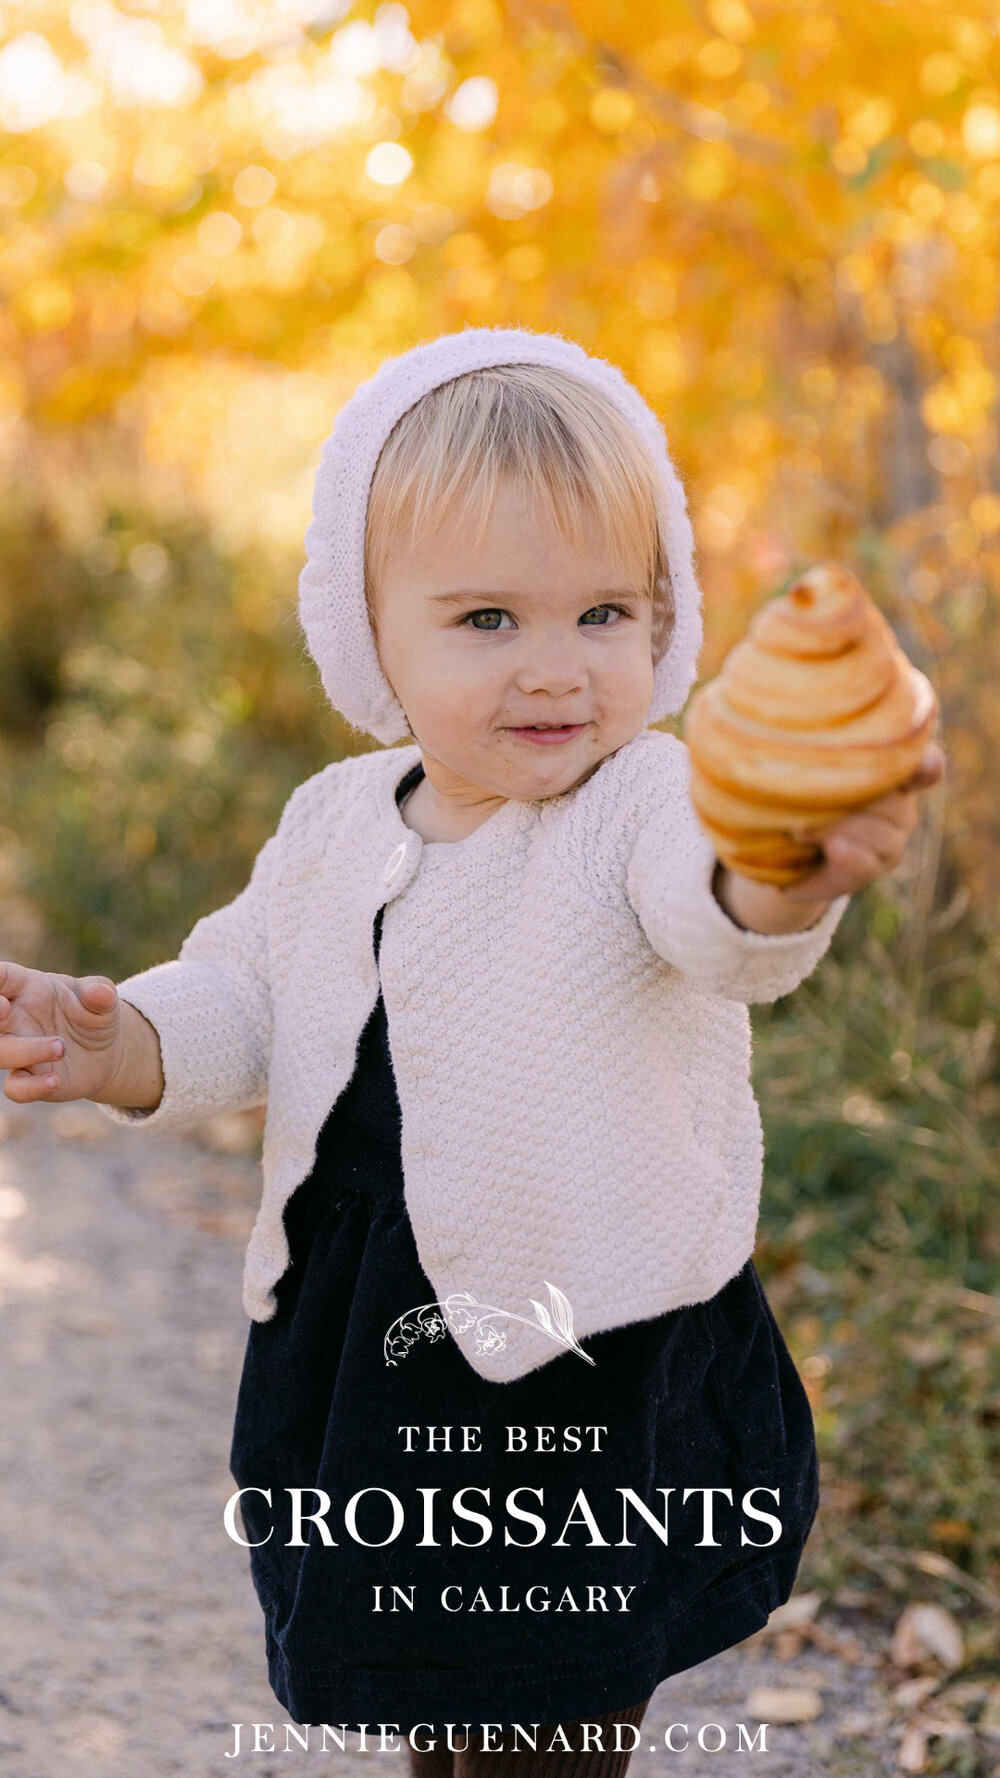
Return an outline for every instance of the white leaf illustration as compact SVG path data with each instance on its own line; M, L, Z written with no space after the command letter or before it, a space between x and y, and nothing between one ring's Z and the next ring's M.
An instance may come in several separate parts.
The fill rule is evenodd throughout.
M556 1324L560 1331L569 1342L574 1343L571 1305L564 1293L546 1279L545 1281L550 1292L552 1312Z
M529 1298L536 1312L537 1317L545 1331L550 1334L554 1332L548 1310L537 1300Z

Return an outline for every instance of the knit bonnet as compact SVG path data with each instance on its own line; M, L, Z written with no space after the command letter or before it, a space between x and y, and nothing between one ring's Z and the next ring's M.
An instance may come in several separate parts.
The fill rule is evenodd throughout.
M420 344L384 361L342 407L321 450L313 497L312 518L305 535L306 560L299 579L299 614L306 641L332 705L354 726L389 744L410 736L407 719L382 670L368 616L364 590L365 523L370 484L382 446L399 417L430 390L469 370L515 362L554 366L594 384L611 400L645 443L660 485L659 527L673 595L674 621L670 643L655 667L647 724L681 711L694 681L703 637L700 590L696 578L693 535L683 486L673 465L661 423L635 387L618 368L557 333L514 327L469 327Z

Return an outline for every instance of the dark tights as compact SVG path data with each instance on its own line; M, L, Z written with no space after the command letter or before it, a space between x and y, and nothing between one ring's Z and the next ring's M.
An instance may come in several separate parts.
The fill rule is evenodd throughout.
M435 1727L421 1730L416 1738L421 1743L436 1739L437 1747L422 1752L407 1741L412 1778L624 1778L631 1757L633 1735L615 1736L615 1723L641 1724L650 1698L632 1707L575 1723L542 1725L534 1732L528 1723L523 1726L538 1744L533 1748L511 1729L492 1730L489 1748L484 1749L482 1729L466 1731L463 1724L453 1728L454 1753L447 1745L447 1736ZM560 1726L565 1737L550 1745Z

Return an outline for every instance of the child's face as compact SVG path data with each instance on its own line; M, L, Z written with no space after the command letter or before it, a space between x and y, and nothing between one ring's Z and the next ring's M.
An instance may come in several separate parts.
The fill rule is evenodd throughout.
M576 552L520 487L504 483L480 547L472 549L455 526L390 555L377 602L378 648L381 663L425 757L445 767L435 778L461 801L475 801L477 789L492 797L543 798L570 790L643 728L653 691L652 604L642 593L638 570L630 577L610 556L605 539L596 528L586 551ZM562 739L538 740L523 732L531 724L573 725Z

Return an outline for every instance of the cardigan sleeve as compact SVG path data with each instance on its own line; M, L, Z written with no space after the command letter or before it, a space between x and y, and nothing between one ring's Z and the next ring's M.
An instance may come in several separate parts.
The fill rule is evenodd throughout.
M743 1002L772 1002L791 991L814 969L828 948L851 897L847 894L836 897L813 925L789 934L764 934L738 927L716 899L711 885L718 859L695 814L690 798L688 748L679 742L683 754L674 754L682 766L667 789L659 785L657 806L641 827L627 865L628 899L653 949L695 984L722 997Z
M258 852L248 884L234 900L198 920L181 946L177 957L129 977L117 984L119 996L137 1008L157 1029L165 1087L157 1107L145 1109L100 1104L100 1109L115 1122L148 1127L191 1122L217 1113L249 1108L266 1100L272 1029L272 1011L267 961L266 897L277 859L278 836L274 834Z

